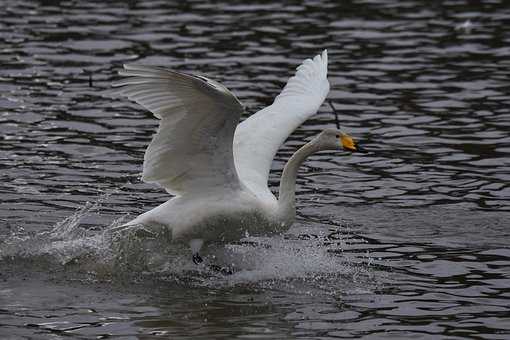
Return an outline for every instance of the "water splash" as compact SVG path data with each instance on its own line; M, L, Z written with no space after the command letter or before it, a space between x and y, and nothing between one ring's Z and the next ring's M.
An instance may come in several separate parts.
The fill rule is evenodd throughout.
M205 246L204 263L196 266L192 261L190 250L185 245L168 244L165 239L146 233L141 233L143 228L120 232L116 232L122 224L126 222L128 216L122 216L103 228L90 229L80 223L84 218L99 209L113 193L100 196L95 202L88 202L74 213L48 230L31 236L18 230L0 244L0 266L31 266L30 270L60 272L80 280L94 280L107 281L127 279L136 282L153 279L209 287L248 285L256 285L264 287L286 284L294 289L297 283L304 282L319 287L338 287L338 281L343 279L352 281L359 276L370 277L370 271L367 267L348 260L337 253L340 242L331 245L322 237L315 238L283 236L267 237L247 237L236 243Z

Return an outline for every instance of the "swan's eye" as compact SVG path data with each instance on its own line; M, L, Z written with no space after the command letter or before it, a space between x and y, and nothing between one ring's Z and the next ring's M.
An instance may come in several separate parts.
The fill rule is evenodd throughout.
M337 133L336 138L340 138L340 135L338 134Z

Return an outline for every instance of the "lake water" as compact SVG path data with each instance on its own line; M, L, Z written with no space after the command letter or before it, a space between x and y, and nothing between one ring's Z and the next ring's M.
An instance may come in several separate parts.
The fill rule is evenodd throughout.
M240 338L267 339L397 338L444 339L510 339L510 36L509 31L510 9L505 1L306 1L289 6L266 3L220 2L110 1L105 2L39 1L1 1L0 12L0 177L0 339L207 339ZM298 222L283 236L249 238L211 250L216 262L234 267L233 275L224 275L193 264L188 254L134 241L114 245L101 234L104 228L156 206L169 198L161 189L140 182L143 154L158 123L151 114L131 102L102 97L124 62L166 66L179 71L205 74L229 87L247 107L246 117L272 102L298 63L328 48L329 56L330 99L338 110L342 127L363 143L369 154L323 152L308 159L298 178ZM276 158L270 180L271 189L277 190L281 171L290 154L323 128L335 126L330 106L326 105L291 136Z

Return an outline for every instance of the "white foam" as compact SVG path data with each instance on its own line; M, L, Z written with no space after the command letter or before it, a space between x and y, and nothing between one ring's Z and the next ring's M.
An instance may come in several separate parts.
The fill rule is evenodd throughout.
M119 234L106 232L124 223L125 215L101 230L84 228L79 223L84 217L99 208L105 197L101 197L95 202L86 204L50 230L30 237L23 237L19 235L0 247L0 256L13 260L37 262L41 257L55 267L64 266L73 270L95 276L99 279L110 279L117 276L136 276L138 280L144 277L190 282L196 284L216 287L248 284L271 285L296 280L319 287L336 287L338 280L349 276L353 278L366 269L338 254L339 243L332 246L319 237L304 240L297 238L280 236L268 237L247 237L238 243L206 247L200 251L205 263L197 266L193 263L188 245L165 244L159 239L141 238L133 233ZM226 275L211 270L211 265L228 268L234 273Z

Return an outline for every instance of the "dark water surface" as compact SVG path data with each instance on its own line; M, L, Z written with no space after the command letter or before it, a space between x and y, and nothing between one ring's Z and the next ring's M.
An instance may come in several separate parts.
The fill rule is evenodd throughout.
M225 2L212 5L205 2L134 1L120 2L0 1L0 339L148 339L291 338L324 339L337 338L510 339L510 33L510 6L504 1L307 1L290 5ZM197 267L185 256L133 245L110 249L100 230L126 215L134 216L167 200L164 191L139 181L144 152L158 122L138 105L102 96L124 61L160 65L181 71L206 74L228 86L246 106L248 115L271 103L299 62L327 48L329 53L330 98L340 113L341 125L373 152L366 154L321 153L312 157L303 167L298 182L298 223L284 236L245 240L218 250L218 255L238 269L228 277ZM305 140L335 123L330 108L326 106L288 139L275 161L270 185L276 191L283 163ZM471 28L458 27L470 20Z

